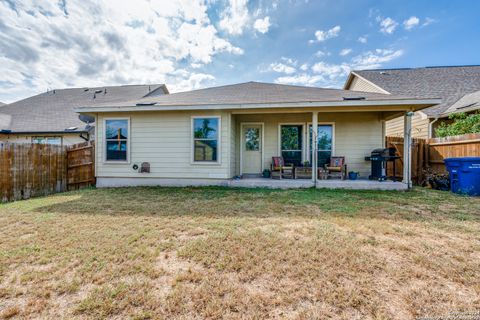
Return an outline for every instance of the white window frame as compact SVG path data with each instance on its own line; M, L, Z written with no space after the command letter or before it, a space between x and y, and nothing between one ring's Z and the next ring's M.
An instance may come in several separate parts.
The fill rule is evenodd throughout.
M335 156L335 148L336 144L335 137L335 122L318 122L318 126L325 125L331 125L332 127L332 156ZM306 161L311 161L309 160L310 150L310 141L308 141L308 143L306 147ZM309 131L310 126L314 125L311 123L313 122L308 122L307 125L307 131ZM307 132L307 140L309 140L309 136Z
M221 154L222 144L221 140L222 130L222 120L221 115L206 115L204 116L196 115L191 117L190 143L191 145L190 149L191 151L191 155L190 159L191 161L191 165L221 165ZM217 161L195 161L195 152L194 121L195 119L218 119L217 143ZM206 139L198 139L201 140L208 140ZM213 138L209 140L214 140Z
M131 124L130 117L109 117L103 119L103 153L103 162L109 164L128 164L130 163L131 133ZM107 150L106 127L107 127L106 122L110 120L126 120L127 122L127 126L128 132L127 141L126 160L107 160Z
M298 126L302 126L302 142L301 157L303 163L305 161L306 151L305 153L306 148L305 145L306 137L305 123L303 122L289 122L287 123L278 123L278 156L281 156L282 151L281 146L281 127L284 126L293 125ZM282 150L285 151L299 151L297 150Z

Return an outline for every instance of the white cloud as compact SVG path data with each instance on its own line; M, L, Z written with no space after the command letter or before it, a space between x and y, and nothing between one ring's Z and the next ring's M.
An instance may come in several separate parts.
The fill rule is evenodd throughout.
M282 63L273 63L269 65L269 70L274 71L280 73L291 74L295 72L297 70L293 67Z
M296 66L298 62L298 61L291 58L285 57L281 57L281 60L290 65Z
M225 10L220 14L221 19L219 23L219 27L229 33L233 35L242 35L243 31L248 25L250 19L247 4L247 0L230 0Z
M188 91L194 89L199 89L203 87L205 82L212 81L216 79L213 75L201 73L191 74L187 72L178 77L174 84L168 86L169 90L173 92L177 92Z
M321 60L310 67L311 73L307 72L306 64L304 64L300 67L301 73L284 76L278 78L274 81L278 83L312 86L333 87L340 87L345 80L345 78L351 70L358 69L365 69L378 68L387 63L399 57L403 54L403 50L381 49L377 49L373 51L368 51L354 57L348 62L344 62L339 64L329 63Z
M326 78L334 80L340 77L346 76L350 70L351 67L347 64L346 63L338 64L329 64L322 61L321 62L315 63L311 68L314 73L319 74Z
M352 51L352 49L350 48L345 48L341 50L339 54L341 55L339 56L344 56L349 55Z
M305 71L309 70L308 69L308 65L309 64L305 63L300 66L300 70Z
M420 20L415 16L411 16L411 17L403 22L404 27L406 30L410 30L419 25Z
M269 65L267 69L262 71L273 71L279 73L291 74L295 73L297 69L296 69L298 62L299 61L286 57L281 57L281 62L274 62Z
M436 20L428 17L424 19L426 20L425 21L422 25L422 27L424 27L429 25L435 22L436 22Z
M158 2L146 0L131 1L117 1L69 0L66 4L45 0L29 1L15 1L15 11L5 2L0 2L0 75L0 95L3 100L13 100L41 92L49 88L61 88L75 86L94 86L137 83L167 83L169 87L186 89L198 87L202 82L212 81L214 76L196 72L192 69L211 63L218 54L223 53L239 55L244 53L242 49L233 45L229 40L221 37L207 15L207 8L203 0L177 0L165 2ZM184 72L175 72L184 65L188 65L191 69Z
M352 64L355 69L371 69L380 67L385 63L389 62L403 55L403 50L379 49L373 51L369 51L357 56L352 59Z
M191 63L190 65L193 69L197 69L203 67L203 64L197 63Z
M316 40L310 40L311 43L316 41L317 42L322 42L332 38L338 37L339 34L341 30L341 27L337 25L337 26L334 27L326 31L318 30L315 33Z
M380 21L380 31L385 34L391 34L394 32L398 25L398 23L394 20L389 17L386 18Z
M321 58L319 57L328 56L331 54L329 52L321 51L323 50L318 50L315 54L315 56Z
M365 44L366 44L368 40L367 36L361 36L358 38L358 42Z
M265 18L261 19L257 19L254 23L254 29L263 34L267 33L271 25L270 23L270 19L267 15Z
M285 84L297 85L310 86L315 86L318 82L322 80L322 77L320 76L305 74L306 73L298 75L292 76L286 76L280 77L276 79L275 80L276 83Z

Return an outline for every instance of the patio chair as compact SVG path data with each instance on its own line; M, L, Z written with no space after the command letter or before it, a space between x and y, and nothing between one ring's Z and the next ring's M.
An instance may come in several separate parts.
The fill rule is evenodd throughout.
M285 164L283 157L272 157L271 172L271 178L274 179L283 179L281 178L293 179L294 177L294 165L292 164Z
M329 164L325 164L325 169L327 172L327 178L340 178L343 180L345 180L347 172L347 166L345 162L345 157L343 156L334 156L330 158L330 162Z

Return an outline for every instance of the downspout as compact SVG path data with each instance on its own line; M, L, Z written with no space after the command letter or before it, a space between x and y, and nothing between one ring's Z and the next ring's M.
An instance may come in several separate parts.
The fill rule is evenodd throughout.
M437 117L436 115L435 118L433 121L429 122L428 132L428 136L429 138L433 138L433 127L434 123L438 121L439 119L438 115Z

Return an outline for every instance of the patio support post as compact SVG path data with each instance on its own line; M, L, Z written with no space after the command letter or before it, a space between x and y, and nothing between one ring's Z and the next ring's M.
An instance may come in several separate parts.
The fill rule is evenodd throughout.
M408 188L410 189L412 184L411 177L411 168L412 162L411 151L412 139L411 132L412 120L413 112L409 111L404 116L404 139L403 162L403 183L407 184Z
M316 187L317 175L317 171L318 164L317 159L318 141L317 143L318 136L317 138L318 126L318 111L317 113L316 111L312 113L312 164L311 162L312 169L312 180ZM307 128L307 137L309 136L308 127ZM309 143L308 138L307 139L307 143ZM307 157L308 159L308 154Z

